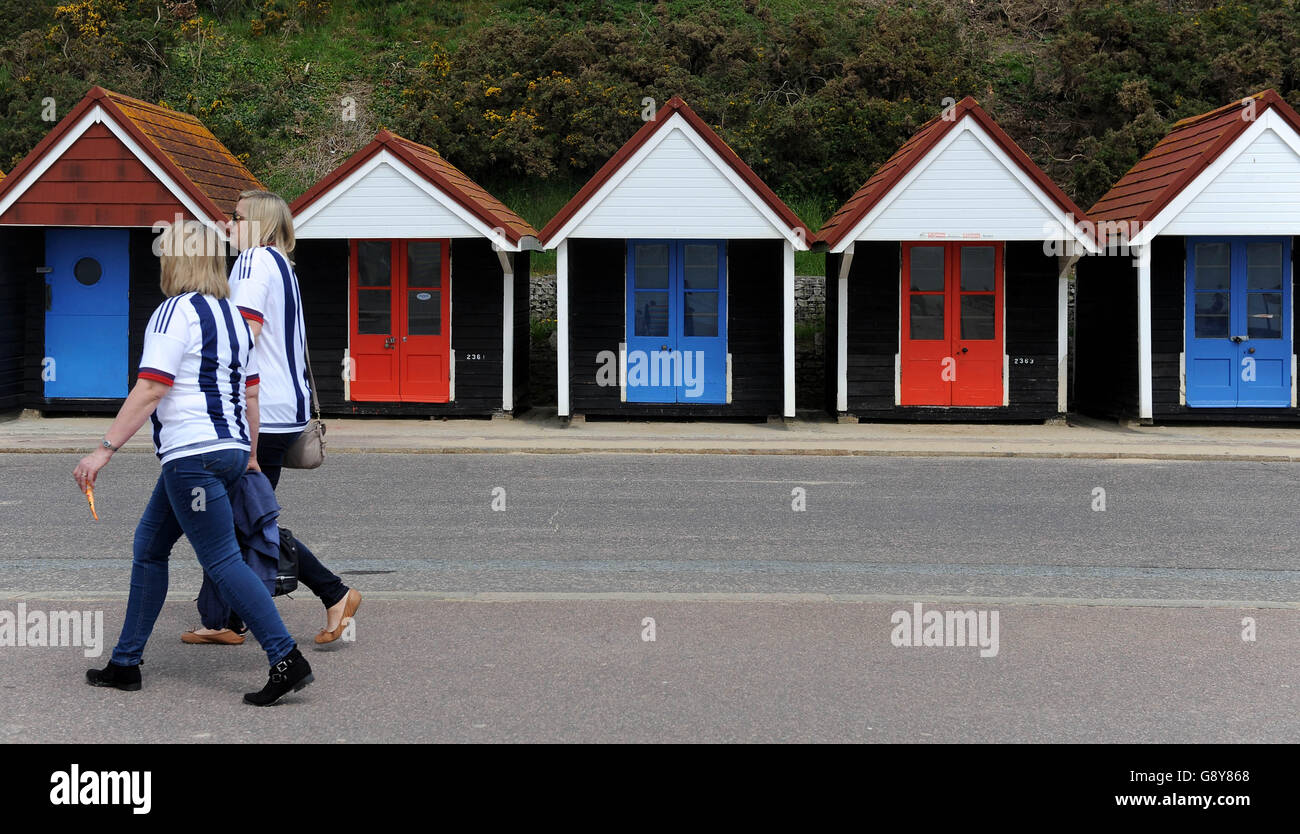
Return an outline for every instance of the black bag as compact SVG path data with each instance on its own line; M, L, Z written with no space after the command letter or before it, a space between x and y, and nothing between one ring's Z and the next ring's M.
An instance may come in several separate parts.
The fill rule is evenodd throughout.
M298 542L289 529L280 526L279 531L279 556L277 574L273 596L286 595L296 590L298 586L299 562Z

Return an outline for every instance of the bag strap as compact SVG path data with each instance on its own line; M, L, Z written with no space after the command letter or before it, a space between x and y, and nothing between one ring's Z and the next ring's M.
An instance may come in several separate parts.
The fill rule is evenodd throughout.
M316 385L310 359L309 348L305 333L305 315L304 318L303 338L304 344L304 358L310 386L311 404L315 419L319 421L321 417ZM274 256L283 278L288 279L292 276L296 283L296 278L293 274L284 256L273 247L267 246L268 251Z
M309 351L304 332L304 359L310 384L311 404L316 420L320 420L321 416L317 391L311 364Z

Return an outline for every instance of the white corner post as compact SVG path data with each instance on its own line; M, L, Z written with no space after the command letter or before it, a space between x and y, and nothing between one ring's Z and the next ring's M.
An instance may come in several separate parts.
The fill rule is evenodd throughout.
M1066 414L1068 407L1068 374L1069 328L1068 320L1069 298L1069 274L1081 256L1078 254L1058 256L1058 414Z
M569 310L568 265L568 240L563 240L558 244L557 253L556 299L557 331L557 412L560 417L570 416L569 347Z
M795 294L794 249L792 241L787 240L783 241L783 331L784 335L783 354L784 382L784 399L783 416L794 417L796 413L795 392Z
M1138 316L1138 393L1139 419L1144 420L1151 420L1153 416L1152 349L1151 244L1147 243L1137 248L1138 266L1137 308Z
M854 253L854 244L850 243L841 256L837 279L836 364L836 411L847 412L848 384L847 364L848 358L848 280Z
M502 373L502 409L506 412L513 412L514 311L513 290L514 284L514 254L498 249L498 256L503 272L503 313L502 342L503 350Z

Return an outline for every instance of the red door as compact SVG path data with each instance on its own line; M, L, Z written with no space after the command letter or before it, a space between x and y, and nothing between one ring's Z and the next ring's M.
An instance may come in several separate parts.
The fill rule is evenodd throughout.
M351 323L350 354L353 364L350 386L350 399L357 401L399 401L399 378L396 346L394 306L394 253L398 242L386 240L354 240L351 246Z
M1001 243L904 243L903 247L900 372L900 400L902 405L947 406L999 406L1003 404L1003 248Z
M449 246L447 241L353 240L351 248L351 355L354 361L355 378L350 382L350 398L355 401L405 402L448 402L450 385L449 311Z
M407 402L447 402L449 398L449 344L447 324L449 320L449 293L445 290L449 282L449 247L445 241L403 241L398 244L401 257L403 288L398 298L399 310L398 319L402 326L398 344L401 400Z

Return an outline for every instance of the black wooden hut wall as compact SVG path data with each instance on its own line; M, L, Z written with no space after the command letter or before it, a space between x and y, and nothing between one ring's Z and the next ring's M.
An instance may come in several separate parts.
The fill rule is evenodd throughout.
M1078 262L1076 297L1075 381L1073 389L1073 408L1083 413L1112 418L1137 418L1139 388L1137 269L1130 256L1086 256ZM1152 420L1169 422L1212 421L1259 423L1300 423L1300 408L1193 408L1180 403L1183 371L1181 357L1185 349L1186 238L1174 235L1160 235L1153 239L1151 258L1152 357ZM1293 315L1300 315L1300 294L1295 292L1295 270L1291 270ZM1292 238L1292 252L1300 239Z
M32 314L28 307L28 294L36 294L44 282L36 270L43 265L44 235L40 229L14 227L0 227L0 413L10 413L30 405L27 389L29 345ZM36 321L43 331L43 311Z
M618 385L598 385L599 354L603 351L617 352L619 344L626 341L626 305L627 241L623 239L569 239L569 369L571 414L640 417L754 417L779 416L783 411L782 294L782 266L783 240L727 240L726 245L727 282L727 349L732 359L732 403L720 404L667 404L622 402Z
M334 239L299 239L294 254L295 270L301 286L311 362L323 413L337 415L442 416L485 416L502 411L503 335L503 273L498 255L487 238L451 239L451 347L455 355L455 399L446 403L357 402L346 400L342 374L349 341L349 241ZM514 362L513 369L514 411L527 408L529 336L529 252L511 253L514 260Z
M901 243L895 241L857 241L848 279L847 413L863 419L942 421L1040 421L1058 416L1058 329L1059 269L1057 256L1044 254L1041 241L1009 241L1004 244L1005 309L1004 324L1008 382L1008 405L989 407L939 407L895 405L896 356L899 352ZM837 373L838 301L837 283L842 255L827 253L826 329L826 408L834 415Z
M38 271L45 263L45 233L41 228L0 227L0 238L5 244L0 250L0 295L6 299L2 316L6 323L0 339L6 346L0 354L0 411L27 408L54 413L116 413L125 398L87 399L66 398L46 399L42 374L45 355L45 276ZM164 298L161 292L159 262L153 251L154 234L150 229L138 228L129 230L129 257L127 386L134 384L143 346L144 333L150 316Z

